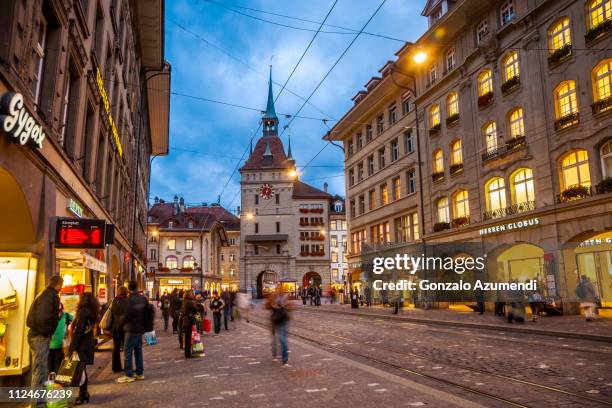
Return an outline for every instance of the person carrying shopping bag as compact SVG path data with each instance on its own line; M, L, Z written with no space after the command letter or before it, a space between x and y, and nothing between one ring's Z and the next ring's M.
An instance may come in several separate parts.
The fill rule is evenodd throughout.
M196 316L199 312L197 307L193 289L185 291L182 303L181 310L182 320L181 318L182 332L184 335L184 339L183 343L185 358L193 358L192 351L192 343L193 327L196 321Z

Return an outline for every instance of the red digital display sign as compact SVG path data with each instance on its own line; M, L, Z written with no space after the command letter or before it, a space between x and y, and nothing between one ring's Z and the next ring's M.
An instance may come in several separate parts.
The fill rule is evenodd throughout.
M59 248L96 248L103 249L105 246L105 234L106 224L104 220L92 219L82 219L58 218L56 228L56 237L55 246Z

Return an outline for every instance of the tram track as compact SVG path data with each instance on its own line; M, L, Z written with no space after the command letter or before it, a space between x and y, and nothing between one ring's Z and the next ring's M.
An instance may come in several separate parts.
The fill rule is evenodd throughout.
M377 357L336 345L331 344L303 334L296 333L295 330L290 330L289 335L327 349L346 354L414 376L427 379L453 387L458 388L466 392L484 397L512 406L530 408L534 407L486 391L465 385L449 379L413 369L394 362L387 361ZM612 406L612 402L578 394L555 387L545 385L472 367L467 367L455 364L451 368L488 376L504 381L531 387L540 390L553 393L559 396L570 397L580 401L577 406L584 406L583 401L589 401L591 407L594 402L600 406ZM449 365L449 363L416 353L397 350L377 344L376 347L370 344L332 334L319 332L320 335L338 338L362 346L371 348L406 357L413 357L439 364ZM312 333L314 329L291 322L291 327ZM251 322L269 329L269 324L250 318Z

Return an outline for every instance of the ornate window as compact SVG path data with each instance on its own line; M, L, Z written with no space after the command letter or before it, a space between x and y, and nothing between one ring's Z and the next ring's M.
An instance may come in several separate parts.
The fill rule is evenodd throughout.
M511 137L516 138L525 136L524 117L523 108L517 108L508 113L508 121L510 133Z
M438 104L435 104L430 107L429 112L429 116L430 128L437 127L440 123L440 109Z
M592 81L594 88L594 101L601 101L608 98L612 96L611 86L612 80L612 59L608 59L603 61L596 66L593 70L593 76Z
M581 149L572 151L564 156L561 161L562 185L562 190L565 190L571 187L582 186L587 187L591 185L589 167L588 154L586 150Z
M449 205L449 201L447 197L443 197L439 199L438 200L436 204L437 210L438 223L439 222L449 223L450 221Z
M496 123L493 121L489 121L483 128L483 134L485 139L486 149L487 152L494 152L498 147L498 140L497 136Z
M455 165L462 164L462 146L461 141L462 140L458 139L454 141L453 141L450 146L450 153L451 165Z
M578 113L578 109L575 85L574 80L569 80L563 82L558 85L554 92L555 100L555 110L557 119L563 118Z
M520 168L510 175L511 189L511 198L513 204L520 204L535 201L535 197L532 168Z
M453 195L453 212L454 218L458 218L463 217L469 218L469 207L468 190L460 190Z
M174 269L178 268L178 260L176 256L167 256L166 259L165 264L168 269Z
M488 211L500 211L506 207L506 198L505 183L503 178L499 177L495 177L487 182L485 185L486 201L486 206Z
M608 140L600 149L600 154L602 166L602 170L604 178L607 177L612 177L612 140Z
M519 68L519 55L517 51L511 51L503 58L502 62L503 74L503 78L504 82L505 82L515 77L519 77L520 73Z
M433 173L443 173L444 171L444 164L443 153L441 149L436 149L438 150L434 151L433 158Z
M455 64L455 50L456 49L452 48L447 51L446 56L445 62L446 64L446 71L448 72L452 70L454 68Z
M561 49L566 46L571 45L571 38L569 22L569 17L564 17L551 26L552 27L548 30L549 40L549 52L552 54L557 50Z
M612 0L593 0L588 3L588 20L590 29L594 28L598 26L604 22L612 19Z
M450 117L459 114L459 107L458 94L455 92L451 92L447 97L446 101L447 105L447 116Z
M194 268L195 266L195 258L192 256L185 256L183 259L182 263L182 267L185 268Z
M491 70L486 69L479 74L477 78L478 94L480 96L482 96L492 92L493 91L492 74Z

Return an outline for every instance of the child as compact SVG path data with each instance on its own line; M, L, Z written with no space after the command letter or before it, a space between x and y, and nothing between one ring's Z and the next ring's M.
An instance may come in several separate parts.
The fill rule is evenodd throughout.
M63 304L60 303L60 318L55 331L50 340L50 348L48 358L48 366L49 372L57 372L65 356L63 348L64 339L67 339L67 329L73 319L72 315L64 311Z

